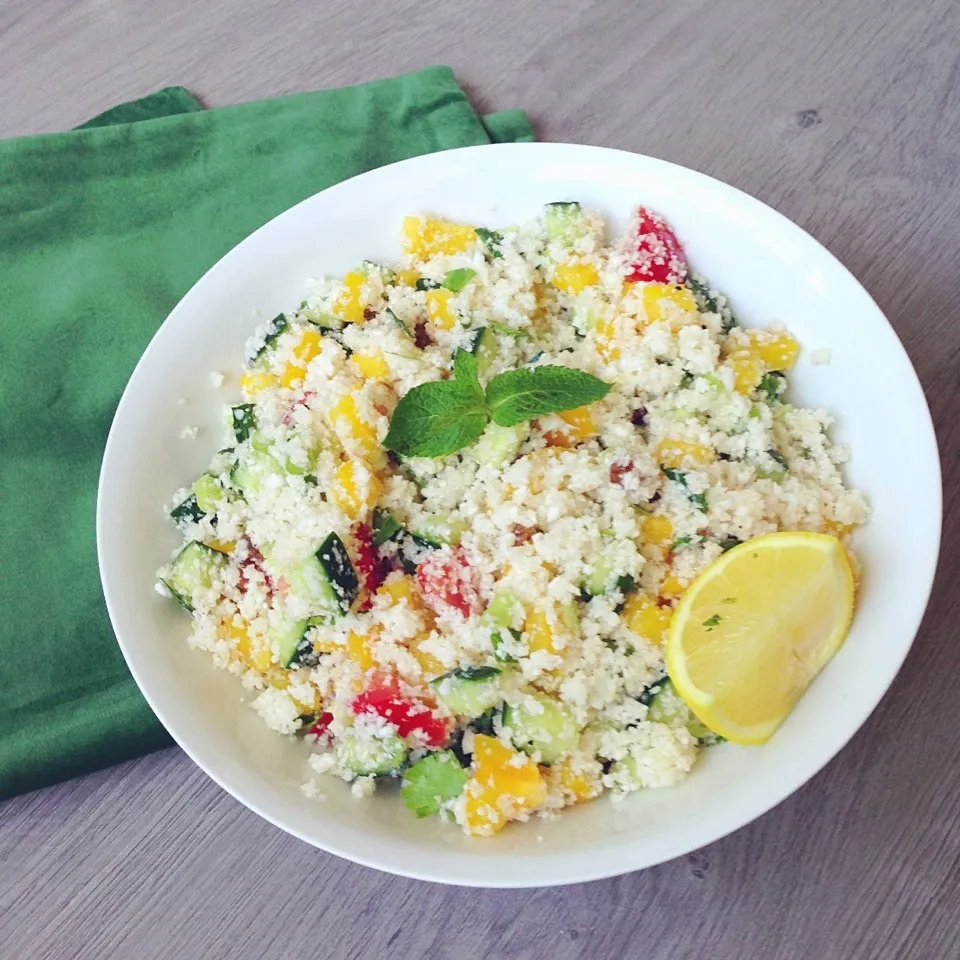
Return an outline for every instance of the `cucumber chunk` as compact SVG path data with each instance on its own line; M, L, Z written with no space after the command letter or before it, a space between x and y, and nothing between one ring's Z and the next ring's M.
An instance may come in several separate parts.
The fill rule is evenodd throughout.
M285 316L281 313L276 316L269 324L265 333L261 346L257 349L251 360L255 361L263 357L268 350L272 348L281 335L288 329L288 324Z
M542 694L527 694L516 704L509 705L504 709L503 726L508 731L515 746L530 755L538 755L541 763L552 764L577 747L580 734L573 712L558 700Z
M550 241L558 241L567 246L571 246L588 232L588 226L585 214L579 202L555 202L546 204L544 216L544 224L547 236Z
M198 522L203 519L204 512L200 507L197 498L195 494L192 494L170 511L170 517L177 523L194 522Z
M223 497L223 492L218 482L212 474L206 473L198 478L194 485L194 497L199 508L206 514L215 514Z
M720 738L697 718L678 694L669 678L664 678L659 684L659 689L653 689L649 698L647 719L674 727L685 727L691 735L708 744L719 742Z
M476 332L470 349L477 361L477 371L479 376L484 376L489 372L496 360L499 346L496 334L490 327L481 327Z
M185 546L169 565L163 569L160 579L170 591L176 601L187 610L194 610L195 598L197 591L211 589L217 576L228 563L227 557L208 546L197 541L192 541Z
M372 541L374 545L378 547L391 540L395 539L403 530L403 526L392 513L384 508L376 507L373 512L373 532Z
M458 670L434 680L431 684L446 707L455 714L472 719L479 716L502 701L503 691L501 680L501 670L494 667L477 667Z
M381 731L365 732L350 730L340 737L334 749L337 762L342 767L351 771L358 776L383 776L396 772L403 764L407 755L407 746L397 734L387 733L380 735Z
M478 463L485 464L498 468L505 466L515 460L523 444L529 436L529 423L525 422L512 427L506 427L491 423L487 426L473 447L473 456Z
M456 518L444 513L435 515L418 524L416 528L410 530L411 536L422 545L435 548L445 545L457 546L468 525L466 521L460 518Z

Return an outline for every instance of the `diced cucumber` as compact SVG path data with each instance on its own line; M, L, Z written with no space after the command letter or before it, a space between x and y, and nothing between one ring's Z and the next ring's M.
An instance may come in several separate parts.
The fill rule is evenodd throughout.
M384 508L376 507L373 512L373 521L372 526L373 532L372 541L374 545L378 547L398 536L403 529L402 525L392 513Z
M223 497L223 491L213 474L205 473L200 476L194 484L194 497L199 508L206 514L215 514Z
M405 805L419 818L438 813L444 805L457 798L463 790L469 776L451 750L440 750L426 755L405 771L400 793Z
M204 512L200 507L197 498L195 494L192 494L171 510L170 515L171 519L178 523L193 522L198 522L204 517Z
M419 523L416 528L410 530L411 536L423 545L431 547L439 547L445 545L458 545L463 534L469 525L462 518L452 517L448 514L437 514Z
M544 216L544 224L547 236L550 241L558 241L567 246L572 246L577 240L586 235L588 227L585 213L578 202L554 202L546 204Z
M495 332L488 327L481 327L476 332L470 349L477 361L477 371L479 376L485 376L496 361L498 353L498 341Z
M237 442L241 443L248 439L256 428L256 420L253 403L245 403L231 407L231 425Z
M331 533L315 553L305 558L284 574L292 594L309 605L319 618L329 620L348 611L359 590L358 579L342 542L335 533Z
M246 499L260 494L265 488L271 477L285 482L287 473L283 466L268 452L262 451L253 446L245 459L236 463L230 473L230 482Z
M706 741L715 741L716 735L697 718L678 694L669 678L665 678L660 682L658 690L652 690L649 698L647 719L674 727L685 727L693 737Z
M331 532L315 554L338 599L341 611L347 612L359 593L359 581L348 554L337 533Z
M477 462L499 468L511 463L518 455L521 447L528 437L530 429L528 421L509 428L493 423L489 423L473 447L473 455Z
M399 317L392 308L387 307L385 311L395 324L406 336L415 341L415 335Z
M573 712L558 700L542 694L526 694L518 703L509 705L504 709L503 726L509 733L514 745L530 755L538 755L541 763L552 764L574 749L579 741L580 733Z
M229 561L224 555L199 541L192 541L185 546L169 565L162 570L160 579L178 602L187 610L193 610L197 591L211 589L215 579Z
M403 764L407 755L407 747L403 740L395 734L380 736L367 732L348 730L338 740L335 747L336 759L339 765L359 776L381 776L396 772Z
M253 355L252 362L260 359L276 342L279 338L288 328L288 324L285 316L281 313L276 316L268 325L262 344Z
M484 613L484 620L492 625L509 629L521 629L526 614L523 605L511 591L502 589L494 593Z
M593 561L584 580L583 587L591 596L599 596L612 591L620 585L620 581L623 575L615 566L609 558L602 556Z
M271 638L277 645L279 661L281 665L288 668L297 664L312 650L312 645L304 639L308 628L308 620L286 622L275 632Z
M442 283L443 287L452 292L457 293L463 290L466 285L476 276L476 271L470 268L457 268L447 272Z
M501 702L503 698L500 669L492 667L478 667L458 670L432 681L432 685L445 706L452 712L460 716L471 718L477 717Z
M516 658L513 653L520 653L520 649L516 646L520 640L525 611L523 606L511 591L499 590L494 594L483 615L483 621L491 626L491 644L495 657L499 662L508 663L515 662Z

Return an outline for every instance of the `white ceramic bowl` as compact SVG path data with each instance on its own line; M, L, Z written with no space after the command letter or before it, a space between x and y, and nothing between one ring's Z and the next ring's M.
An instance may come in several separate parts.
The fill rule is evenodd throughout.
M804 231L755 199L703 175L656 159L603 149L555 143L471 147L414 159L368 173L311 197L268 223L225 256L185 296L154 337L129 381L111 429L102 467L97 516L99 559L105 597L120 646L145 697L180 746L224 789L277 826L327 851L382 870L440 882L484 886L554 885L594 879L647 867L715 841L777 805L826 764L865 721L894 678L919 626L933 580L940 534L941 490L936 442L924 396L905 352L877 306L846 269ZM601 209L618 231L638 202L660 211L672 222L695 268L728 294L747 325L782 320L806 348L792 378L796 398L837 414L836 436L853 447L848 479L868 493L874 516L855 541L864 569L857 616L848 640L770 743L758 749L728 745L706 752L690 777L674 789L645 791L619 803L604 799L571 809L558 819L515 825L488 841L466 838L456 826L412 817L391 791L359 802L339 780L330 782L325 803L307 799L299 789L305 770L305 744L271 733L247 705L238 681L187 647L185 614L153 593L155 570L176 544L176 534L161 508L176 488L192 481L221 443L222 404L237 396L235 374L221 391L211 387L210 371L237 371L246 339L257 323L300 302L309 276L342 273L362 259L396 259L401 216L421 210L494 227L537 216L543 202L576 199ZM832 363L814 367L807 358L816 349L830 350ZM200 426L197 440L180 439L184 425Z

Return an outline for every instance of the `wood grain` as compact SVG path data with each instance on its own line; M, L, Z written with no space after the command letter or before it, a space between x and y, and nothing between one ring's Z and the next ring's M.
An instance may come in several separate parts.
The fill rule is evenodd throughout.
M185 84L212 105L355 82L437 62L451 63L481 109L527 107L542 138L607 145L653 154L703 171L753 193L805 227L849 265L890 317L918 369L937 422L946 494L945 552L933 600L913 652L890 694L854 741L812 782L763 819L703 851L645 872L595 884L518 893L445 889L377 874L315 851L264 823L227 796L174 749L5 804L0 827L0 954L21 960L367 958L611 960L626 955L653 960L796 960L946 960L960 955L960 703L957 691L958 561L953 548L960 535L960 333L956 227L960 211L960 8L954 0L798 0L653 3L624 0L518 0L508 5L432 0L369 0L362 10L347 0L313 4L248 0L203 4L181 0L5 0L0 7L0 136L64 129L113 104L168 84Z

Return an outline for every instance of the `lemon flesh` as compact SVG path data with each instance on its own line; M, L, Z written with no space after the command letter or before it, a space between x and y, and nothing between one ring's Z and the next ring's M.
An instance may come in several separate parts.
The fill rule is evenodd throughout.
M678 693L704 725L734 743L764 744L788 715L817 674L839 649L849 630L854 608L854 580L846 550L840 540L824 534L785 532L760 536L732 549L706 568L684 593L672 619L665 651L668 671Z

